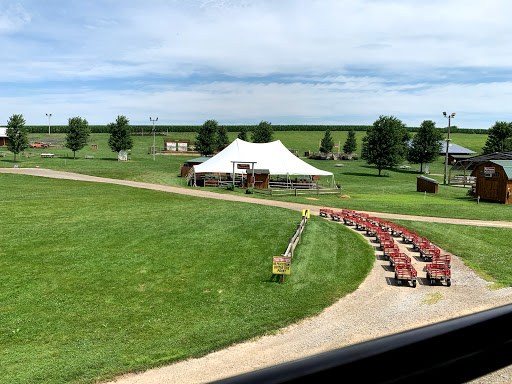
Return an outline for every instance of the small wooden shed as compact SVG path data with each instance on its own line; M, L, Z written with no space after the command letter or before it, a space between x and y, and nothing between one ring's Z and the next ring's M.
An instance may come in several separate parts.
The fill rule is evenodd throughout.
M472 172L472 176L476 177L476 183L475 187L476 195L480 197L480 199L485 200L494 201L506 204L512 203L512 160L493 160L478 165Z
M424 192L437 194L438 192L438 184L439 184L435 179L429 178L425 176L419 176L417 179L417 191L420 192Z
M267 169L254 169L254 188L261 189L268 189L269 187L270 171ZM250 180L252 176L252 175L249 170L247 175L249 182L249 184L251 184Z
M7 128L5 127L0 127L0 146L7 146L9 141L7 134Z
M180 164L180 173L181 177L187 177L187 175L191 168L195 165L201 164L206 161L212 158L210 157L200 157L193 159L189 160L183 164Z

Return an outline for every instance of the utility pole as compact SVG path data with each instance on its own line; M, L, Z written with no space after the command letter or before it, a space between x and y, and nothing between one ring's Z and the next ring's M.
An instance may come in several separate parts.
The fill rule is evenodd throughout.
M50 112L50 114L46 113L47 118L48 116L49 124L49 135L51 134L50 125L50 119L52 115Z
M443 112L444 117L448 118L449 123L448 127L446 143L445 159L444 180L443 184L446 185L447 183L447 171L449 152L450 131L450 127L451 119L455 117L456 113L447 114L446 112Z
M158 116L156 119L152 119L150 116L150 121L154 122L153 123L153 146L152 150L153 154L153 159L155 162L155 154L156 150L155 145L155 122L158 121Z

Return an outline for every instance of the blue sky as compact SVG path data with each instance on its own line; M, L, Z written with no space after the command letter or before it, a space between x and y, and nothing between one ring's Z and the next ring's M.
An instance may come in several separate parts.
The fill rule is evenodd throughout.
M440 128L448 124L441 112L457 112L453 125L470 128L488 128L498 121L512 121L512 52L509 45L512 37L512 2L497 0L476 1L296 0L189 0L185 1L51 0L0 0L0 126L14 113L23 113L28 125L48 124L46 113L52 113L52 124L67 124L68 117L83 116L92 124L106 124L115 120L117 115L126 115L133 124L150 124L149 117L159 117L160 125L201 124L208 119L215 119L221 124L258 124L262 119L277 124L371 124L381 115L394 115L410 126L418 126L424 119L434 120Z

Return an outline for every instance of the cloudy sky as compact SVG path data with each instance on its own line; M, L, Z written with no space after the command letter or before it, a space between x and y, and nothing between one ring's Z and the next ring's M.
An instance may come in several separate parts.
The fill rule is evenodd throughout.
M221 124L256 124L262 120L278 124L371 124L381 115L394 115L410 126L417 126L425 119L434 120L440 128L448 124L441 112L457 112L453 125L470 128L488 128L498 121L512 121L512 22L512 2L505 0L424 0L267 0L64 0L0 0L0 126L13 114L22 112L29 125L48 125L47 113L52 113L52 124L67 124L68 117L83 116L92 124L106 124L125 114L133 124L150 124L149 117L158 117L160 125L201 124L208 119L215 119Z

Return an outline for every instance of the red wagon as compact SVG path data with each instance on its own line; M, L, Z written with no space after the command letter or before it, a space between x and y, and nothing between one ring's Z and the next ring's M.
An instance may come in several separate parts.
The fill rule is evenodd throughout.
M403 264L408 265L406 264L411 264L411 259L407 254L398 252L390 252L388 256L390 262L390 266L393 266L399 264Z
M450 287L451 285L451 271L446 264L439 264L431 263L426 265L427 277L430 281L430 285L434 285L438 281L445 281L447 286Z
M451 256L448 254L441 254L437 255L434 255L432 258L432 263L435 264L445 264L450 270L451 266Z
M395 263L395 280L396 278L398 284L401 285L403 281L411 281L412 283L412 287L416 288L417 272L415 269L412 264L409 264Z
M419 246L419 251L422 258L426 261L433 261L434 256L435 257L439 257L440 255L440 249L436 246L433 244L429 242L430 243L425 243Z

